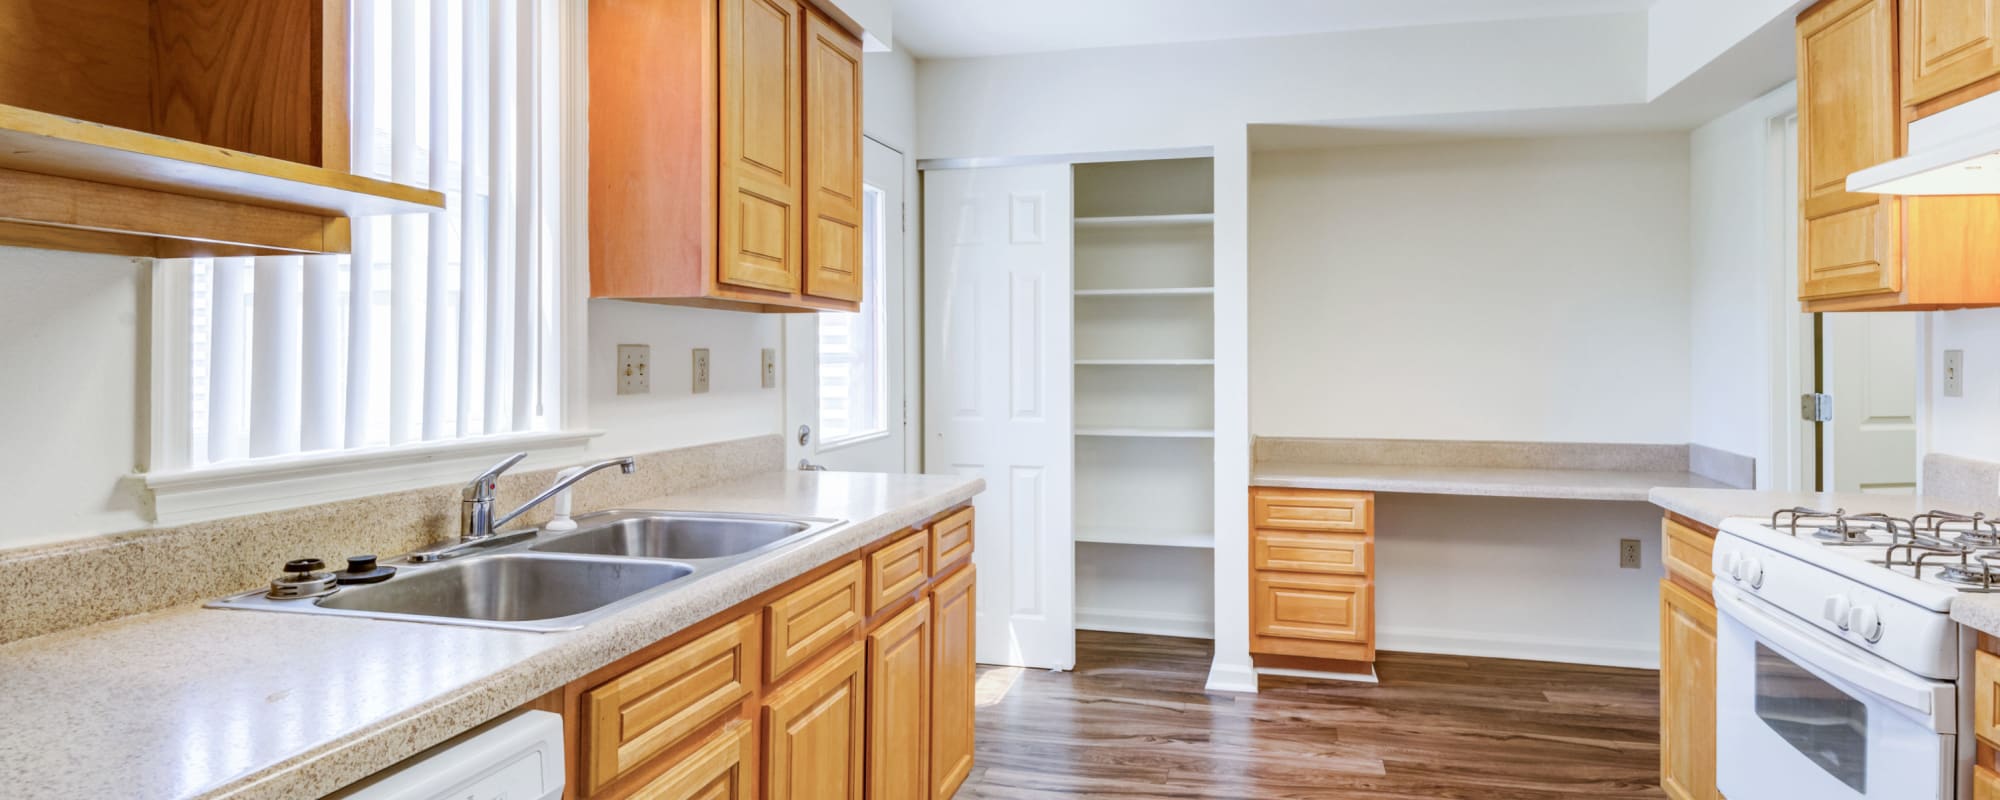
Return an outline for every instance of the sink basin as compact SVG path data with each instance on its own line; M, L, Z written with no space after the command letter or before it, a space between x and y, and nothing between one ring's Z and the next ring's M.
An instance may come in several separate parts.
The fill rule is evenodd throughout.
M515 554L498 554L409 572L385 583L348 587L317 602L323 608L375 614L499 622L525 622L551 620L586 613L685 577L695 571L687 565L665 562L594 560Z
M641 516L617 517L595 525L580 519L585 524L576 531L532 546L531 551L660 559L699 560L738 556L771 547L803 534L813 527L813 523L784 519L683 514L653 514Z

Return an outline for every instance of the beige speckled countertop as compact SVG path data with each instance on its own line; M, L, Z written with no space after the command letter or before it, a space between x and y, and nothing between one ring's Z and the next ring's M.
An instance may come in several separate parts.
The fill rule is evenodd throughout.
M526 633L468 627L182 606L0 646L0 785L8 797L314 798L372 774L830 560L972 497L984 487L979 480L948 476L775 472L636 503L624 507L793 514L850 521L816 537L767 554L569 633Z
M1721 487L1725 484L1688 472L1477 467L1421 465L1305 463L1300 462L1258 462L1251 471L1252 486L1402 493L1645 502L1655 487Z

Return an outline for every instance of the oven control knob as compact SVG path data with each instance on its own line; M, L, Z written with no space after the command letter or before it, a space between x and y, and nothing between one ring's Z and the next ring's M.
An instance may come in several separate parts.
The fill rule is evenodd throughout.
M1733 577L1736 567L1740 560L1738 553L1725 551L1718 558L1719 573Z
M1755 558L1746 558L1739 561L1732 575L1740 582L1747 583L1754 589L1760 589L1764 575L1760 561Z
M1878 642L1883 636L1883 624L1876 609L1871 606L1854 606L1849 613L1847 629L1871 643Z
M1823 615L1828 621L1843 630L1849 629L1850 619L1851 600L1846 595L1833 595L1827 597L1823 603Z

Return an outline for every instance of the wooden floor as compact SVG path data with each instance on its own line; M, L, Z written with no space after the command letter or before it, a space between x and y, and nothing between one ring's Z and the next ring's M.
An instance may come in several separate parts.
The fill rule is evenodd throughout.
M1379 685L1265 678L1260 695L1205 694L1210 645L1206 641L1081 632L1075 673L981 667L976 768L958 798L1392 798L1506 800L1552 798L1659 798L1657 673L1650 671L1395 653L1380 654Z

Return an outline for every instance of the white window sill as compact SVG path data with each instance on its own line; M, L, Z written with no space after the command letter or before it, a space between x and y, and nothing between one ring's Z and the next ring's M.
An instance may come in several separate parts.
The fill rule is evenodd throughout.
M194 469L154 471L139 476L151 496L155 523L168 525L283 509L404 490L467 481L506 453L525 451L544 458L531 458L525 467L533 470L546 457L574 457L583 455L585 445L603 431L589 430L508 434L398 446L294 455Z

